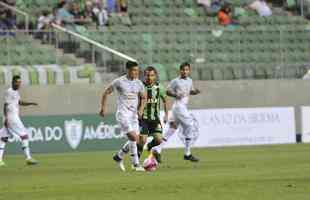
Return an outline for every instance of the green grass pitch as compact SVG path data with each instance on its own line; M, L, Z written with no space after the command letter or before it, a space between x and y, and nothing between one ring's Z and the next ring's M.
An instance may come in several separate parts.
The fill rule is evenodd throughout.
M126 173L120 172L111 159L112 152L95 152L68 154L56 154L34 155L40 161L40 165L30 167L24 165L23 157L6 155L7 168L0 168L0 200L100 200L104 199L111 200L219 200L310 200L310 145L300 144L296 145L286 145L243 147L215 148L205 149L194 149L195 154L201 158L201 162L197 164L182 161L183 149L171 150L164 151L163 158L164 162L156 172L146 173L127 171Z

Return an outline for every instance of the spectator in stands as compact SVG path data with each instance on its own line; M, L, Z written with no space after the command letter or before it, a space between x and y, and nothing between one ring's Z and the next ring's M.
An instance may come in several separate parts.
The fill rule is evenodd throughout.
M37 30L46 30L50 27L51 19L52 21L49 11L45 10L44 9L38 19L37 26Z
M198 5L199 5L203 6L205 10L207 15L212 16L216 16L216 15L220 10L223 3L221 0L197 0Z
M59 3L59 8L57 12L57 19L61 24L62 25L66 26L67 25L73 25L75 21L74 22L74 17L70 12L70 3L68 3L64 1L63 1Z
M38 38L43 40L43 42L44 42L48 41L49 37L49 32L48 32L50 28L51 22L52 24L52 19L50 14L49 11L45 10L44 9L38 19L37 26L37 30L38 32L34 35Z
M72 9L71 14L74 16L75 24L80 25L84 25L91 22L91 19L86 17L84 13L85 12L82 12L80 8L80 4L76 3L73 3L72 5Z
M14 15L13 14L10 10L9 10L4 9L0 10L0 29L3 30L9 30L16 29L16 16Z
M95 18L93 14L93 12L94 2L90 0L88 0L85 2L84 15L86 18L86 19L91 20L95 20Z
M128 9L127 0L118 0L117 4L118 12L120 15L121 16L124 14L126 14Z
M249 8L257 12L260 16L265 17L270 16L272 15L272 11L268 5L265 0L255 0L255 1L249 4L248 7Z
M79 19L75 18L75 16L71 13L73 9L73 5L72 3L62 2L60 5L61 8L57 10L57 20L60 24L61 25L65 26L65 27L70 29L74 29L77 27L74 25L81 23L86 24L84 23L88 20L84 19Z
M116 0L106 0L106 6L109 14L114 13L115 13L117 8L117 4Z
M106 8L104 8L104 6L102 2L98 2L94 8L93 9L93 14L95 17L97 25L98 26L100 30L104 30L104 29L108 24L108 12Z
M227 26L231 27L232 28L237 25L240 24L235 20L233 19L232 14L232 10L229 4L224 4L221 9L218 13L218 20L220 24L220 25Z

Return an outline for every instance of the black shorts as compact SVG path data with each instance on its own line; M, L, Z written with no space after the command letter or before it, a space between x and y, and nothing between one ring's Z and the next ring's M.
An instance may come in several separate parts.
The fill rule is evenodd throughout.
M143 120L139 120L140 132L141 135L153 136L157 134L162 134L162 126L160 121L158 120L149 120L141 119Z

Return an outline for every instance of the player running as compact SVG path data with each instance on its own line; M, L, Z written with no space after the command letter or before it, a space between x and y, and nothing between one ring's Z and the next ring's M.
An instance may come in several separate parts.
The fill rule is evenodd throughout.
M161 163L161 157L159 153L152 148L162 143L162 127L160 119L160 107L161 101L163 102L164 112L165 112L164 119L165 124L168 119L168 112L167 97L166 92L163 86L157 82L158 75L156 69L150 66L145 69L144 74L144 84L146 92L146 102L142 119L139 120L140 126L140 138L138 146L138 152L140 156L143 151L144 146L148 137L152 136L153 137L152 141L147 144L148 151L152 151L151 152L159 163Z
M7 89L4 95L4 117L3 115L4 127L0 131L0 166L5 166L3 158L5 147L9 137L14 135L18 136L21 140L22 148L26 157L26 164L30 165L34 165L38 163L35 159L33 159L30 152L28 132L20 118L19 111L19 106L29 106L34 105L34 106L38 105L37 103L29 102L22 101L20 97L19 91L21 84L21 77L16 75L12 80L12 84L11 88Z
M107 99L110 94L114 91L117 91L118 94L117 105L116 119L120 126L121 133L126 134L128 138L128 140L123 146L120 150L113 158L118 164L121 170L124 171L126 170L123 163L123 159L126 153L130 152L131 160L133 167L134 171L144 171L144 168L140 165L138 156L137 147L137 143L139 140L139 126L138 117L141 118L143 113L145 97L145 92L143 83L138 79L139 75L139 68L137 62L128 61L126 64L127 74L116 79L110 84L104 92L102 97L101 104L100 114L103 118L106 115ZM141 104L138 103L141 98Z
M191 154L191 142L193 133L194 125L194 121L188 110L187 106L189 99L189 95L196 95L200 93L199 89L194 89L192 79L188 76L190 76L191 68L190 64L185 62L180 65L180 76L171 81L167 89L167 95L171 97L176 98L172 107L172 117L166 129L164 136L163 142L159 145L153 148L155 152L161 153L162 148L167 140L174 134L179 125L182 127L182 133L185 138L185 149L184 160L188 160L193 162L197 162L200 160Z

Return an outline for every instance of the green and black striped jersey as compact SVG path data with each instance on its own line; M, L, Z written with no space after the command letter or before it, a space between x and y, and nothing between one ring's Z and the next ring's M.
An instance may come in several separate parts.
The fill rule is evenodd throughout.
M158 83L151 85L146 85L145 83L145 90L147 94L147 98L146 103L144 110L143 119L150 120L158 120L160 119L159 114L160 116L160 105L161 99L166 98L166 91L162 85Z

